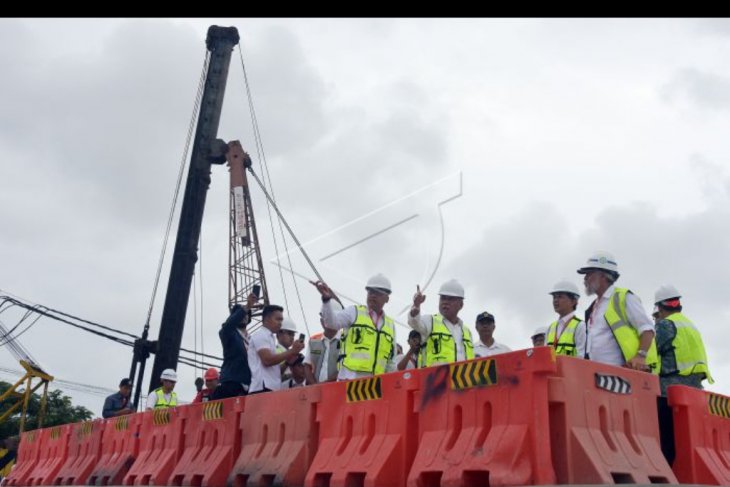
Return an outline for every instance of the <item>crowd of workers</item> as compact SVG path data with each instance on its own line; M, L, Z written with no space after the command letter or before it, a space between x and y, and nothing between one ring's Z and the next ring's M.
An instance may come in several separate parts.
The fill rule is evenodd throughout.
M282 306L267 305L262 308L262 326L251 334L247 330L258 296L250 294L245 305L235 305L219 332L224 355L220 375L214 368L207 371L194 402L260 393L332 381L368 377L392 371L426 367L509 352L510 348L494 340L495 316L486 311L479 313L475 320L478 342L459 315L465 300L464 287L456 280L446 281L439 289L438 310L430 314L421 312L426 297L417 285L407 322L409 326L408 347L404 354L397 343L395 322L384 312L392 291L390 280L380 273L366 281L366 304L342 307L328 285L321 281L313 283L321 296L320 322L324 331L311 338L305 351L303 333L297 337L297 325L285 315ZM702 380L712 382L702 338L694 323L684 315L679 291L671 285L663 285L655 292L653 320L645 311L639 298L629 290L615 286L619 273L616 259L608 252L596 252L577 272L582 275L586 295L595 297L586 310L582 320L576 313L581 293L576 285L568 280L558 281L549 293L556 318L549 326L538 328L531 337L533 346L551 346L555 353L658 374L663 397L669 384L681 384L702 388ZM174 407L177 403L175 370L167 369L161 375L162 386L151 392L147 400L147 409ZM117 394L107 397L102 416L109 417L133 412L129 406L131 381L123 379Z

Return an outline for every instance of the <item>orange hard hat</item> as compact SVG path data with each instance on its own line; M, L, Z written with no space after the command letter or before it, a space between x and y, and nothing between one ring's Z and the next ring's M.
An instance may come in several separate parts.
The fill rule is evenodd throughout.
M204 375L204 379L207 380L218 380L219 378L219 374L217 369L215 368L211 368L207 369Z

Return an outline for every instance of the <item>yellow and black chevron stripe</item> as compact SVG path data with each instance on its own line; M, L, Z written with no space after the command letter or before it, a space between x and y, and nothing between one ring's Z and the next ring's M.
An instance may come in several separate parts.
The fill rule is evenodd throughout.
M489 386L497 384L497 380L496 361L491 359L454 364L450 364L451 388L455 390L465 389L480 386Z
M208 402L204 403L203 412L203 420L205 421L221 419L223 418L223 403L220 401L213 402Z
M170 413L169 409L165 408L163 409L157 409L153 410L153 425L157 426L166 425L170 423Z
M50 439L55 440L59 438L61 434L61 432L60 427L55 427L51 429L50 435Z
M120 431L127 430L129 426L129 417L125 415L126 416L121 416L117 417L114 426L116 431Z
M380 377L374 377L372 378L360 379L347 382L346 389L347 402L356 402L370 400L374 400L382 398L381 380Z
M711 393L708 393L708 404L709 412L713 415L722 417L730 419L730 397L725 396Z
M93 431L93 422L91 421L84 421L86 422L82 422L77 430L77 437L85 437L91 435Z

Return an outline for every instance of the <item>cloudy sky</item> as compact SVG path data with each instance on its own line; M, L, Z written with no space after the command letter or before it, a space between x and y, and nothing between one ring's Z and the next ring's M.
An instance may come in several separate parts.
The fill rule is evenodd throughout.
M417 284L426 287L425 311L435 311L438 284L455 276L468 292L462 316L469 324L485 309L497 315L496 339L515 349L528 346L530 332L554 319L548 290L564 276L580 284L576 270L595 249L614 252L622 273L619 284L637 292L649 312L656 287L670 281L683 292L686 313L700 325L718 391L730 394L730 360L722 353L730 320L730 228L730 123L730 22L712 20L312 20L222 19L194 20L5 19L0 21L1 100L0 121L0 287L1 291L138 335L142 330L204 57L206 28L212 24L238 27L242 42L233 55L219 133L224 140L240 140L259 167L241 61L243 57L277 202L327 282L345 297L364 299L363 282L374 272L385 272L395 288L388 310L396 316L408 305ZM202 231L202 257L183 345L220 356L217 329L227 313L228 180L225 166L214 169ZM20 338L35 358L58 378L114 389L130 369L131 349L49 320L41 320ZM254 198L272 300L284 303L301 328L317 329L318 294L305 280L297 279L299 300L291 273L280 274L264 198L255 190ZM152 336L157 335L169 267L168 257L152 320ZM193 370L182 366L178 392L184 400L193 398ZM75 400L100 414L101 397L70 391ZM295 250L291 262L298 276L314 276ZM8 351L0 355L0 367L18 368ZM18 321L9 311L0 318L9 327ZM279 235L280 262L289 266ZM398 328L399 342L405 343L407 328Z

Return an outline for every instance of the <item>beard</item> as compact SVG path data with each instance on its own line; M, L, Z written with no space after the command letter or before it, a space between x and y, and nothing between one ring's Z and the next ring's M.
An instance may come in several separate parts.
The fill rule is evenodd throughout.
M587 296L590 296L596 293L595 289L592 288L594 287L587 283L584 287L585 287L585 291Z

